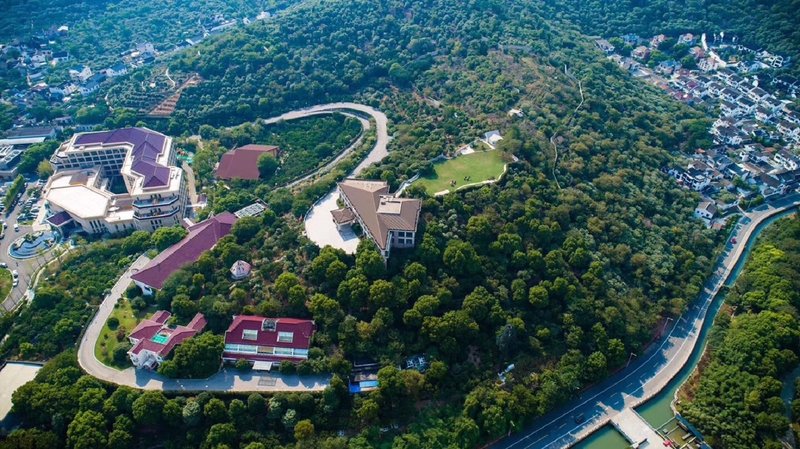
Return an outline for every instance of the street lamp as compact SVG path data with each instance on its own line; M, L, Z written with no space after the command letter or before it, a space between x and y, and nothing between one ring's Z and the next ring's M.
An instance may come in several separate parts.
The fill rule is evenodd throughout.
M631 352L629 356L628 362L627 362L626 367L626 369L629 365L633 357L637 357L637 355L633 352Z
M667 317L667 319L665 322L661 332L662 338L668 323L674 319L671 317Z

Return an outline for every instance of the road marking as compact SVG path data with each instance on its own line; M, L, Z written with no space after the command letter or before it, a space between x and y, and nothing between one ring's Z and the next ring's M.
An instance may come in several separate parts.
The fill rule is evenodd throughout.
M744 238L738 240L733 249L739 249L739 251L733 251L723 259L723 264L726 266L724 275L720 281L713 283L717 285L708 296L701 295L700 298L703 303L694 317L695 324L693 324L688 333L679 346L672 357L657 370L651 378L651 380L656 379L658 374L673 363L676 358L684 353L683 348L691 337L697 334L696 329L698 320L701 327L705 321L705 316L713 299L725 283L726 278L731 274L738 263L746 248L752 234L762 221L772 216L797 206L800 202L796 200L780 209L772 209L770 215L759 216L757 221L753 220L749 221ZM556 422L562 419L587 403L604 394L613 387L615 387L643 368L656 356L662 356L665 346L669 341L674 333L679 327L676 320L670 332L657 349L633 371L585 401L577 405L563 414L557 417L533 431L528 433L526 437L537 433ZM509 448L517 446L524 439L520 439L504 447ZM542 449L545 449L559 442L560 438L542 447ZM540 440L546 438L546 436L534 442L522 447L527 449ZM724 263L726 259L738 252L736 257L731 259L728 263ZM587 423L573 428L569 433L584 427ZM644 385L640 385L634 392L643 390ZM757 222L758 226L749 226ZM732 263L734 265L730 268L726 268ZM694 351L694 345L693 343L692 352ZM668 381L675 377L671 376ZM691 354L687 355L687 360ZM660 391L663 387L657 389ZM686 314L681 316L682 319Z

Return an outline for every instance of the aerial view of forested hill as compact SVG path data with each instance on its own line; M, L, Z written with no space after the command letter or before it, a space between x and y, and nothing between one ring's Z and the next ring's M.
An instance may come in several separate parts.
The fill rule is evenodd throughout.
M793 2L720 1L282 0L113 1L8 2L0 8L0 205L0 426L0 448L240 448L558 448L586 441L592 449L617 449L605 439L615 426L628 443L723 448L777 447L794 444L798 352L795 302L797 219L786 219L754 247L759 231L800 204L800 124L795 75L800 47ZM666 427L633 409L679 386L672 380L698 365L675 405L665 400Z

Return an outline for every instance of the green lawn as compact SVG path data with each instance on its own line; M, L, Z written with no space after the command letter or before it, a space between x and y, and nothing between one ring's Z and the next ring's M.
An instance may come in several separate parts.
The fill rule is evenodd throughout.
M414 183L423 186L430 195L446 190L453 191L463 186L491 179L496 179L503 173L503 168L506 163L503 159L503 152L492 150L460 156L434 165L434 174L426 177L422 177ZM452 180L456 182L454 186L450 185ZM470 177L468 181L463 178Z
M7 269L0 269L0 300L4 300L11 290L12 286L12 277L11 272Z
M128 343L127 336L130 332L140 321L153 312L152 308L148 308L141 312L136 313L132 308L129 300L122 298L118 302L109 318L116 317L119 321L119 325L112 330L107 321L96 343L95 350L95 355L99 361L109 366L117 368L125 368L131 365L127 358L123 364L116 363L113 359L113 353L115 348L120 345L124 345ZM118 333L122 338L118 340Z

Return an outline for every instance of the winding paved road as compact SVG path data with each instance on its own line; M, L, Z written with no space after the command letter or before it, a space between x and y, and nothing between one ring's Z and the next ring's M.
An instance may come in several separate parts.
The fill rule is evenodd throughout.
M365 168L373 163L378 162L388 155L387 145L389 140L388 131L388 120L384 113L369 106L356 103L342 102L319 105L289 112L284 114L264 120L263 124L270 124L282 121L322 114L328 114L334 112L344 112L353 111L370 116L376 122L377 140L375 146L365 158L352 172L350 176L356 176ZM338 162L346 151L336 158L332 163ZM352 151L351 147L348 151Z
M677 320L660 344L654 344L627 367L612 377L586 391L572 403L538 419L532 426L495 443L491 446L500 449L550 449L570 447L610 422L611 418L626 408L635 407L645 402L663 389L680 371L688 361L697 342L706 319L708 309L716 295L725 284L745 250L752 235L762 222L772 216L800 205L800 195L794 193L774 203L762 206L744 215L732 236L737 242L729 241L714 274L707 282L697 301ZM576 425L575 416L584 415L585 421Z
M18 260L11 257L8 252L10 244L27 233L35 232L37 228L30 225L20 225L20 230L15 232L13 224L18 222L18 218L21 212L22 205L28 198L27 189L32 185L28 183L25 188L25 192L8 216L4 216L0 218L8 224L4 238L0 240L0 262L5 262L10 270L17 270L19 275L19 286L13 287L6 299L1 297L0 313L10 312L16 309L22 302L28 298L28 289L34 286L34 276L42 266L53 258L52 248L40 255L26 260ZM43 202L40 197L40 207ZM49 229L49 224L44 228Z
M118 370L105 365L96 358L94 351L95 345L105 323L113 310L115 305L131 282L131 274L145 266L149 260L146 256L142 255L133 263L119 279L101 304L86 330L79 346L78 359L80 366L89 374L101 380L119 385L146 390L179 391L257 392L300 391L321 391L329 385L329 376L304 376L254 372L242 373L237 370L225 368L218 373L206 379L169 379L147 370L137 370L132 367L122 370Z
M79 364L88 373L97 378L114 384L149 390L176 391L223 391L242 392L263 391L267 392L286 391L321 391L329 385L329 376L302 376L292 375L248 373L243 374L235 370L224 369L207 379L169 379L152 372L130 368L118 370L105 365L96 358L94 349L103 327L115 305L131 282L130 276L150 260L144 255L137 259L119 279L102 303L86 330L79 346L78 355ZM387 117L381 112L373 108L362 104L342 102L326 104L289 112L263 121L266 124L316 115L339 112L359 119L365 131L372 127L369 121L351 112L369 115L376 123L376 144L365 158L354 170L351 175L355 176L368 166L386 157L388 140ZM330 162L311 174L292 182L288 187L292 187L318 174L329 170L361 144L364 134L360 138ZM328 216L328 222L335 227Z
M328 245L341 249L350 254L355 253L359 239L348 227L340 231L332 220L330 212L338 208L339 192L334 189L315 203L304 219L304 226L307 237L321 247ZM331 103L291 112L265 121L265 123L273 123L280 120L285 120L323 113L353 111L368 115L376 122L376 143L367 155L348 176L357 177L367 167L385 158L388 154L387 145L389 140L388 131L388 121L386 115L371 107L355 103ZM331 167L348 154L360 144L360 140L325 167ZM370 125L368 121L361 119L363 123Z

